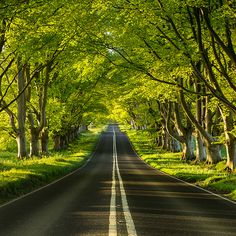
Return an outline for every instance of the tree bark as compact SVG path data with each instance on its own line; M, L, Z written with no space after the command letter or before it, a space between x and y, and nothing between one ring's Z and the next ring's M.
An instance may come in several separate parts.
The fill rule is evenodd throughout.
M227 111L226 108L224 111L221 107L220 109L221 115L223 119L224 123L224 130L225 138L226 142L225 143L227 155L227 159L226 168L227 169L231 171L234 170L234 169L236 165L236 138L232 133L233 128L234 130L234 121L232 112Z
M45 126L45 128L43 128L40 134L41 145L41 149L42 155L47 155L49 154L48 147L49 136L48 134L48 130Z
M30 136L30 157L36 156L36 157L40 156L39 145L39 138L40 130L38 126L34 124L36 123L35 120L33 113L34 113L33 109L32 109L28 107L27 112L27 118L29 122ZM26 98L28 103L30 103L31 97L31 85L29 85L26 91ZM27 83L30 79L30 67L31 66L27 65L26 70L26 77ZM39 72L35 74L35 78L39 79ZM37 117L36 113L35 116Z
M231 170L229 171L233 171L235 169L236 165L236 140L234 136L229 133L227 133L227 139L226 144L227 158L226 169Z
M167 132L163 132L162 137L162 142L161 140L162 144L161 148L165 150L168 150L167 137Z
M202 161L206 161L206 148L201 135L199 131L197 131L196 140L196 162Z
M2 52L5 42L5 37L7 26L6 20L4 19L2 19L0 25L0 53Z
M40 132L41 146L41 150L43 155L48 155L48 140L49 142L48 128L46 112L46 108L48 100L48 91L50 79L50 73L52 69L52 65L53 61L48 61L47 65L45 69L45 78L43 86L41 95L39 99L40 115L40 126L41 134Z
M25 129L26 109L26 103L25 92L21 94L17 100L17 115L18 127L18 131L16 139L17 139L18 153L18 157L19 159L26 158L28 154L27 151L26 138L25 133ZM17 79L18 93L19 93L23 90L25 86L25 82L24 69L20 58L19 57L17 62L18 74L18 81Z
M201 92L205 93L206 92L204 87L202 85L198 78L195 78L195 90L197 94L196 109L196 119L201 126L203 126L204 122L204 116L205 113L204 106L205 108L204 103L206 100L200 96ZM200 131L196 130L196 162L205 161L206 159L206 148L201 134ZM195 65L198 67L199 71L201 70L201 62L199 62Z
M214 133L212 128L213 124L213 112L209 109L208 104L209 106L209 97L207 97L205 101L206 102L205 107L205 122L206 130L207 134L211 134L209 141L207 138L206 143L206 154L207 154L206 158L206 162L209 164L213 164L217 163L222 159L221 156L221 144L217 143L218 139L214 137L213 133Z
M181 146L178 140L177 140L172 137L171 138L171 144L170 142L171 152L172 152L176 153L181 151Z
M214 164L218 163L221 159L221 145L217 144L209 143L207 143L206 150L207 156L206 163L210 164Z
M18 152L18 159L23 159L28 157L27 149L26 146L26 142L25 133L19 132L16 137Z
M30 131L30 155L31 157L34 156L38 157L40 155L39 150L39 132L37 128L31 128Z
M192 130L188 130L188 132L186 129L184 137L184 142L182 143L183 147L183 151L182 160L188 161L189 160L194 160L195 158L193 143Z
M54 148L52 148L56 151L60 151L62 149L61 144L61 136L58 134L54 134L53 140L54 142Z

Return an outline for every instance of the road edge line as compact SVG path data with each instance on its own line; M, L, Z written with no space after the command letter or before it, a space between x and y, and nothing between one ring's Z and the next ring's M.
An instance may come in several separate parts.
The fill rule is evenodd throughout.
M116 236L117 234L117 230L116 215L117 217L116 210L116 179L115 175L116 169L115 158L115 154L114 149L115 151L114 139L114 135L113 138L113 145L112 162L112 178L111 195L110 203L109 222L109 228L108 235L111 236ZM113 134L114 132L114 127L113 129Z

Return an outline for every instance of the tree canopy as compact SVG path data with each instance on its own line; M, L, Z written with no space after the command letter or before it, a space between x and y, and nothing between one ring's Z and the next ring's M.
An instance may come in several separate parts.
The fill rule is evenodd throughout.
M221 151L223 146L226 150L227 166L229 170L235 169L236 157L236 143L235 120L236 105L235 96L236 89L235 72L236 63L235 42L235 20L236 6L234 1L218 0L213 1L171 0L143 1L145 0L74 1L69 0L61 1L12 0L0 2L0 111L2 132L7 133L17 140L19 158L47 153L49 137L54 140L54 149L59 150L67 146L81 128L93 123L112 120L130 124L133 128L149 130L155 139L155 144L172 151L183 151L182 159L216 163L222 159ZM30 154L26 149L30 142Z

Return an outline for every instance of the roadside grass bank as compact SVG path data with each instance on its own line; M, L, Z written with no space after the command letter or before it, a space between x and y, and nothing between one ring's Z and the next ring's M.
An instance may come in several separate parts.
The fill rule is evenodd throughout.
M79 138L72 143L67 149L60 152L51 152L50 156L39 158L32 158L25 160L18 160L16 157L16 153L8 151L0 152L0 205L8 201L32 191L37 188L41 187L73 171L82 166L91 156L95 148L99 138L102 128L94 128L89 131L83 132L79 135Z
M181 160L181 153L170 153L155 147L151 138L147 131L141 130L131 130L121 126L121 129L126 132L136 151L139 155L146 163L155 168L171 175L178 178L183 180L207 189L211 191L222 195L232 200L236 200L236 172L230 174L224 170L226 161L224 160L215 165L208 165L204 163L185 162Z

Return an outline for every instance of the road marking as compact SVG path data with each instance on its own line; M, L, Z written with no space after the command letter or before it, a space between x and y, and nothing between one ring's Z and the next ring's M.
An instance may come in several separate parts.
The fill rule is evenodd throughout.
M122 179L120 173L118 163L117 155L116 138L116 134L114 128L113 129L113 164L112 183L112 191L110 209L110 214L109 223L110 221L109 228L109 236L117 235L116 216L114 220L114 206L114 199L112 198L116 198L115 183L115 170L117 173L120 188L122 207L126 223L126 225L127 231L129 236L137 236L137 235L134 223L130 212L126 195ZM116 215L116 209L115 211L115 217ZM116 232L114 232L114 229L116 229Z
M113 143L113 161L112 178L111 196L110 204L110 208L109 225L109 236L116 236L117 234L116 214L116 179L115 175L116 169L115 158L115 154L114 149L115 151L114 145L114 141Z

